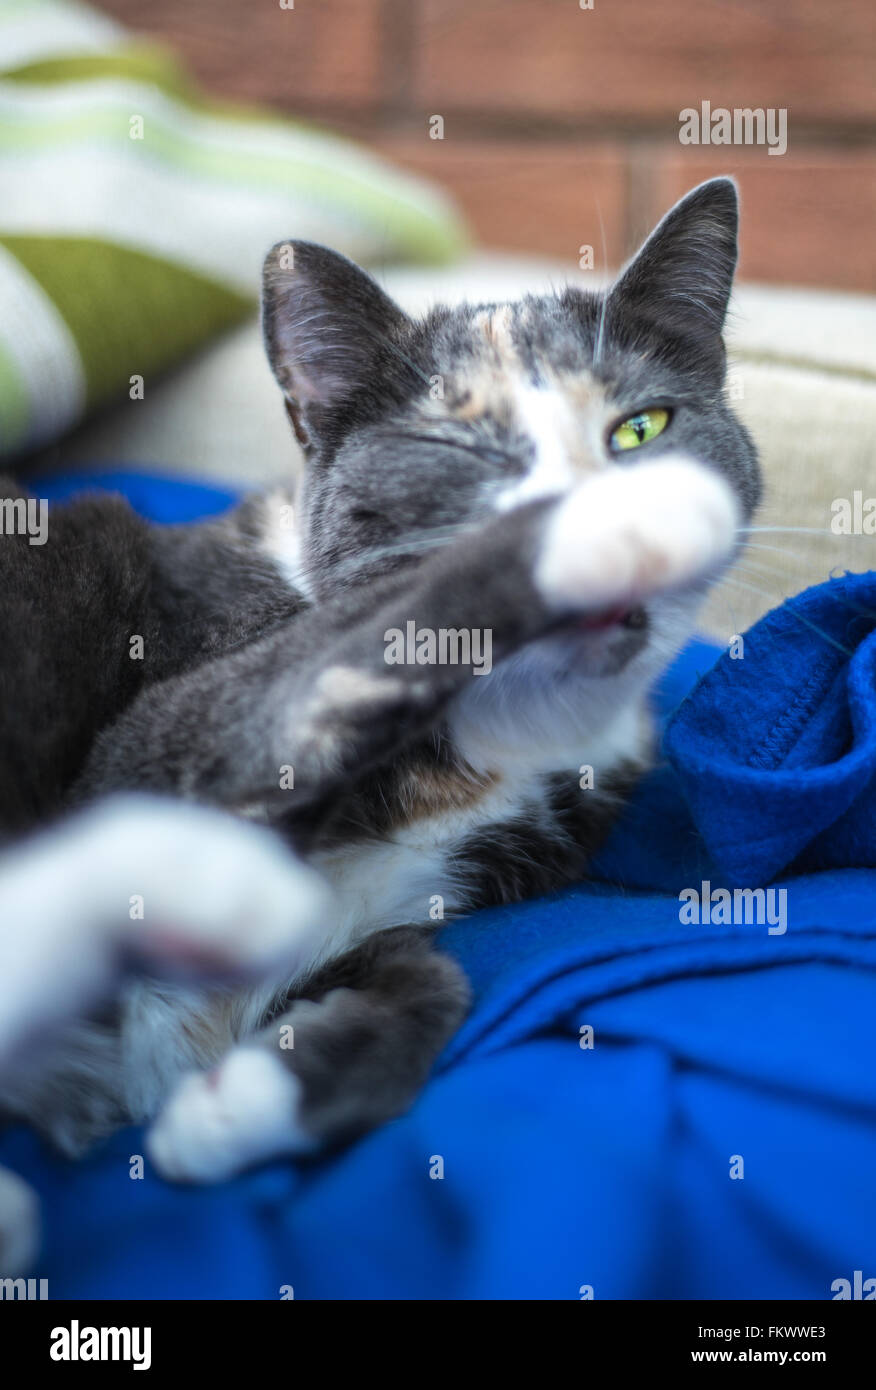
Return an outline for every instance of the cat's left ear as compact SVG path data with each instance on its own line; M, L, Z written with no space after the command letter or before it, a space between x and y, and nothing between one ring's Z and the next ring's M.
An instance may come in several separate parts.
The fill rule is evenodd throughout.
M609 291L608 310L613 315L622 313L627 319L707 344L721 336L737 261L738 197L734 180L720 176L697 186L667 213Z
M399 372L402 359L392 344L409 320L367 273L342 255L314 243L288 240L273 247L266 259L263 272L262 323L267 354L275 376L284 393L289 414L299 440L307 448L331 414L361 393L375 391Z

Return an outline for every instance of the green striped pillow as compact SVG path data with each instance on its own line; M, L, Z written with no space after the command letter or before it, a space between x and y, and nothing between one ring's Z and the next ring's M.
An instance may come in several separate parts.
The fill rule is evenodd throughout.
M166 50L136 39L100 13L66 0L0 0L0 456L18 453L53 439L96 406L171 364L251 311L256 302L261 261L267 246L285 236L323 241L360 260L447 260L459 251L463 239L456 214L440 193L349 142L305 125L205 102Z

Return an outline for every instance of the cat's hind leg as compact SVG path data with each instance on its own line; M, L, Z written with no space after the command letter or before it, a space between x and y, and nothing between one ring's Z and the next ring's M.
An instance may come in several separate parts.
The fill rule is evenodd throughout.
M283 1155L305 1155L349 1140L404 1112L418 1094L437 1056L468 1011L469 984L454 961L432 949L430 929L402 927L380 932L326 967L305 998L299 998L250 1042L237 1047L211 1072L194 1072L182 1081L148 1134L147 1151L160 1172L173 1180L195 1182L221 1181L256 1163Z

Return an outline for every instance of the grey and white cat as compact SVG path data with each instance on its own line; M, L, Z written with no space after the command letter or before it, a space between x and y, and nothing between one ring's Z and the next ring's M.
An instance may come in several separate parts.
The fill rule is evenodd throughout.
M468 986L454 962L433 949L430 906L440 899L446 917L556 889L579 878L652 750L647 691L689 634L701 596L733 554L760 490L755 449L725 400L722 329L737 256L737 196L731 180L713 179L676 204L604 296L575 289L509 304L440 308L412 322L360 268L311 243L283 243L266 258L263 304L266 349L308 464L299 491L251 498L224 518L190 527L150 528L117 499L86 499L53 512L46 546L0 537L0 830L10 842L0 863L0 1040L5 1108L34 1122L70 1154L119 1124L149 1119L148 1153L169 1178L210 1182L272 1155L308 1153L352 1137L407 1108L467 1008ZM474 662L390 664L387 635L414 628L491 634L493 671L479 676ZM172 967L261 971L245 982L167 979ZM581 790L581 764L594 768L594 788ZM142 636L143 660L130 660L131 636Z

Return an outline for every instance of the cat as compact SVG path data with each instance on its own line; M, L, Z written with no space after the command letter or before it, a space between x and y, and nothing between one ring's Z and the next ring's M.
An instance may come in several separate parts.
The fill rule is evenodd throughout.
M0 864L0 1091L6 1112L30 1120L70 1155L125 1122L148 1121L147 1153L170 1180L216 1182L268 1157L310 1154L347 1141L408 1108L469 1006L469 986L455 962L434 947L435 920L552 891L580 878L654 751L648 690L689 635L703 595L737 551L761 488L755 446L725 400L722 332L737 259L738 201L734 182L722 177L698 186L670 210L605 293L573 288L512 303L440 307L414 322L363 271L335 252L306 242L281 242L265 260L262 304L265 348L307 463L300 486L251 497L223 517L190 526L150 527L117 498L84 498L51 512L47 545L1 537L0 830L7 842ZM389 644L399 632L427 649L449 632L456 661L389 660ZM476 632L490 641L489 674L465 643Z

